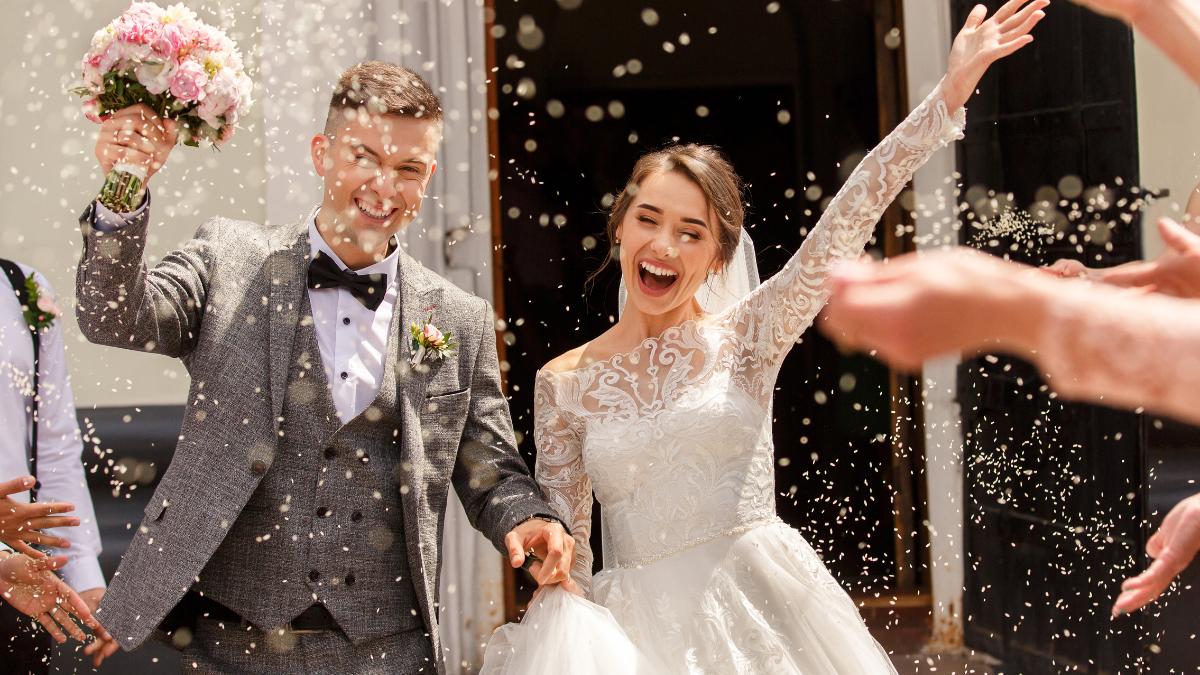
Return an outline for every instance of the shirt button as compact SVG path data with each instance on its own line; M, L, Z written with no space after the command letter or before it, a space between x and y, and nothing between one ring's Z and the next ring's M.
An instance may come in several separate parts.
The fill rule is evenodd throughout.
M331 512L329 508L323 506L318 508L316 512L319 518L325 518L329 516Z
M255 460L250 467L252 472L257 475L264 475L267 469L267 465L265 461L261 460Z
M342 320L343 325L350 325L351 321L352 320L348 317L344 317Z
M308 577L310 581L315 582L321 577L318 571L314 569L309 572Z
M356 523L362 519L362 514L360 511L356 510L351 513L351 520Z
M337 456L338 452L336 448L332 447L328 447L324 449L324 457L328 460L332 460Z
M356 579L354 573L348 573L345 578L345 583L347 586L351 586L355 584Z
M344 371L340 373L340 377L343 381L344 380L348 379L348 373Z

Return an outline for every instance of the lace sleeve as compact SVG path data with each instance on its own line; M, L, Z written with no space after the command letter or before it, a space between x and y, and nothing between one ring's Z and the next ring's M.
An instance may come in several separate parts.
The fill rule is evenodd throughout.
M1081 285L1055 296L1043 330L1037 341L1037 360L1050 377L1048 381L1055 390L1067 397L1090 400L1112 406L1135 408L1143 407L1193 423L1200 423L1200 308L1200 302L1155 295L1136 294L1100 286Z
M593 555L589 544L592 520L592 484L583 464L582 451L582 438L574 421L576 417L560 401L556 380L562 379L561 386L571 386L568 380L539 371L535 385L534 435L537 452L535 478L555 512L567 525L576 543L575 558L571 576L586 594L590 594Z
M962 137L965 124L965 107L952 113L948 111L939 85L900 125L862 160L833 199L798 251L779 273L763 283L732 310L731 320L740 339L768 364L778 364L811 323L828 298L827 280L836 262L860 257L879 218L904 186L935 151Z

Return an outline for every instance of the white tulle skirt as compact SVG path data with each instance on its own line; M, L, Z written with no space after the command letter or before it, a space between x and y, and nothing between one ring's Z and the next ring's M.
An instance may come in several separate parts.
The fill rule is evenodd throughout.
M643 567L605 570L593 579L594 604L560 590L540 594L521 624L503 626L489 644L483 672L489 674L660 673L696 675L702 673L839 675L888 674L896 672L884 650L870 635L854 603L832 577L800 533L779 521L735 535L724 536Z

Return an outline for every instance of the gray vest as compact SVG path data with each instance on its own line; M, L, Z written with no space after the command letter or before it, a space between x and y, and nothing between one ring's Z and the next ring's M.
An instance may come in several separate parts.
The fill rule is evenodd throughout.
M396 374L399 307L393 320L381 385L375 402L342 427L333 403L314 330L308 294L304 293L295 339L278 446L266 474L193 587L264 630L282 626L316 602L322 602L354 643L423 626L407 560L401 504L400 427ZM256 452L246 448L229 448L229 452Z

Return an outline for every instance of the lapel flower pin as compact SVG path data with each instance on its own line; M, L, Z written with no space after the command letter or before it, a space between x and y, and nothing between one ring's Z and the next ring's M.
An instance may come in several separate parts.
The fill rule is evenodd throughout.
M410 362L414 366L422 363L426 360L443 360L453 355L457 346L450 331L444 333L432 323L432 314L430 314L423 326L413 322L410 327L413 356Z
M28 297L28 304L22 307L24 319L32 331L42 331L50 327L56 318L61 315L61 311L52 297L44 292L33 276L29 275L25 280L25 287Z

